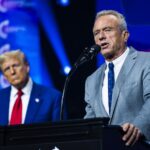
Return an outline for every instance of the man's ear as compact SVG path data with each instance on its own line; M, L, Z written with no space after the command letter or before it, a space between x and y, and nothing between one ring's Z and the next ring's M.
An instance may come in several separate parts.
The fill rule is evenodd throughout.
M30 67L31 66L27 65L27 70L28 74L30 71Z
M123 38L125 42L127 42L130 34L129 33L127 30L124 30L122 33Z

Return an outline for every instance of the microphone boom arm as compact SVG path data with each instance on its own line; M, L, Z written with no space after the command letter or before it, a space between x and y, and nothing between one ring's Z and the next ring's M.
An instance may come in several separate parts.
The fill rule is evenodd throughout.
M60 116L60 120L61 120L65 119L63 118L64 112L64 108L65 106L64 107L65 102L64 104L66 97L66 91L67 93L69 83L72 76L79 66L80 66L86 62L90 61L91 60L97 55L100 50L100 46L98 45L93 45L90 49L86 48L85 49L79 57L71 70L68 75L65 81L64 87L63 90L61 101Z

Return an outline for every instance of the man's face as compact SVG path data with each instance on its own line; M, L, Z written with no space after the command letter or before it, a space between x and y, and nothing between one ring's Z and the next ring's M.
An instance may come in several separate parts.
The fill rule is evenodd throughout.
M19 89L19 88L23 88L27 82L28 80L29 66L20 60L21 59L16 58L6 58L6 59L3 63L1 67L3 73L6 78L10 83L10 84Z
M121 31L119 27L119 23L117 18L115 16L111 15L107 15L97 18L97 20L95 22L93 30L94 37L95 43L101 46L101 52L103 56L104 56L106 60L112 60L120 56L125 47L125 44L128 38L128 32L126 31Z

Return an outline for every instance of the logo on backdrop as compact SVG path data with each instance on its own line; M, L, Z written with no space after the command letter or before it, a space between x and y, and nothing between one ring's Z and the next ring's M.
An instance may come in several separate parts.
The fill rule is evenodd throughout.
M0 73L0 89L3 88L10 86L9 85L8 81L6 80L4 76ZM0 48L0 54L3 54L5 52L10 51L10 45L8 44L6 44L1 47Z
M55 146L52 150L61 150L59 148Z

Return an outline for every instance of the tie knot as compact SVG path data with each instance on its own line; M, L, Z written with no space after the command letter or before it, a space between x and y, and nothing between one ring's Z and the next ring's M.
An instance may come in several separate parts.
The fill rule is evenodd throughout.
M108 66L110 70L113 70L114 66L114 64L113 63L109 63Z
M18 96L22 96L23 94L23 93L21 89L19 89L17 93Z

